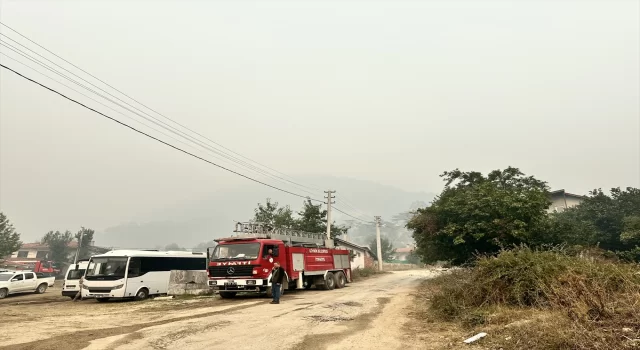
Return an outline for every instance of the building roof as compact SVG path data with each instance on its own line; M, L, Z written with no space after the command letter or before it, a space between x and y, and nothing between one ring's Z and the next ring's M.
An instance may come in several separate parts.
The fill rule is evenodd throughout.
M551 190L550 195L565 195L563 196L578 198L583 199L587 198L587 196L574 194L566 192L564 189L559 189L561 190L552 191Z
M415 249L412 247L405 247L403 248L399 248L395 249L395 252L398 253L410 253Z
M361 246L357 244L350 242L337 238L333 239L337 245L339 245L349 247L354 249L368 252L374 259L377 259L376 253L375 255L368 246Z
M49 250L49 246L40 242L36 242L34 243L24 243L19 250L32 250L34 249L39 250L37 249L44 250ZM77 248L78 244L78 242L74 240L67 245L68 248Z

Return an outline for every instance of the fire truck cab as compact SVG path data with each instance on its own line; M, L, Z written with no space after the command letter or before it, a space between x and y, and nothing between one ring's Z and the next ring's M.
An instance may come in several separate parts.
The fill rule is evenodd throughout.
M308 289L315 285L316 288L328 290L344 287L351 279L350 255L348 250L330 248L332 242L325 242L324 235L288 230L273 230L258 224L237 223L235 232L240 233L237 236L215 240L219 243L209 255L210 259L208 270L210 288L217 291L224 298L232 298L239 292L248 292L272 294L270 281L272 269L275 262L279 262L286 274L281 291L297 289Z

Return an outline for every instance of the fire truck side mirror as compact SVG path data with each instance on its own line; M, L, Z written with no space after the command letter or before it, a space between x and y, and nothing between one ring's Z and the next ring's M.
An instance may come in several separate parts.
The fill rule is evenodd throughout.
M75 264L75 270L77 271L79 268L79 264Z

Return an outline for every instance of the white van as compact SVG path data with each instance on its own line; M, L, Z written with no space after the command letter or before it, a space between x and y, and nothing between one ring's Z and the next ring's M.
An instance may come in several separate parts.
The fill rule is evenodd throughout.
M80 285L79 287L80 278L84 276L86 271L89 264L89 260L82 260L75 264L70 265L65 275L64 282L62 288L62 296L66 296L72 298L80 291Z
M165 251L116 250L101 255L93 256L90 260L84 280L82 294L82 298L95 298L100 302L115 298L132 298L140 301L151 295L167 294L171 270L188 270L207 271L207 258L205 253L194 253L182 251L177 252Z

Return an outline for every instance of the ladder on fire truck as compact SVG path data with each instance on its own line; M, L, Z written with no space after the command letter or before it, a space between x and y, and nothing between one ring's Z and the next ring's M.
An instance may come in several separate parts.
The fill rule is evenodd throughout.
M313 233L307 232L284 228L275 228L267 224L256 222L237 222L234 232L236 233L238 238L264 238L280 240L284 241L287 245L292 246L298 245L303 246L326 247L326 235L319 233Z

